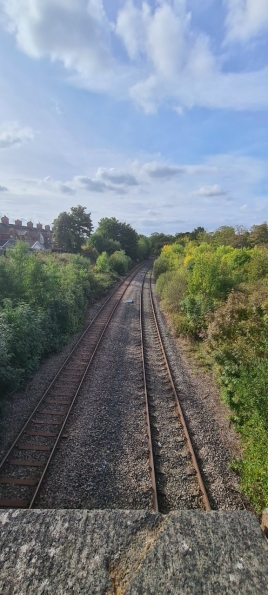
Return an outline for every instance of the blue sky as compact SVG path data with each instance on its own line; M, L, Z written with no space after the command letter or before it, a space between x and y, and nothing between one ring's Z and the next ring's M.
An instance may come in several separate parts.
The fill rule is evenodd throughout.
M0 215L50 224L58 213L78 204L86 205L96 229L100 217L113 216L130 223L141 233L187 231L201 224L209 231L226 224L251 226L268 219L267 123L268 119L268 0L108 0L0 0Z

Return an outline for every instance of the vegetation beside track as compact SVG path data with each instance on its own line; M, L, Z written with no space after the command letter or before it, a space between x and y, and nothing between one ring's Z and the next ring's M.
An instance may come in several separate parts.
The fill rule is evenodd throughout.
M120 222L113 217L102 219L96 232L92 234L93 227L90 214L86 214L86 207L79 206L71 208L71 213L62 212L54 222L53 232L54 244L61 253L29 253L27 244L18 240L14 248L0 257L0 399L13 390L30 377L42 358L53 352L60 350L74 332L80 329L85 319L87 307L106 292L119 276L127 273L135 261L143 261L148 255L150 250L149 239L139 234L128 224Z
M188 335L205 363L213 367L224 400L231 409L231 419L242 438L243 455L241 460L234 461L234 467L239 472L241 480L241 489L250 499L257 513L268 506L268 366L268 231L267 224L252 227L251 233L243 229L243 234L230 228L222 228L213 234L200 233L192 242L187 236L175 238L175 242L163 247L160 255L154 264L154 273L157 280L156 288L164 307L170 314L177 334Z
M0 258L0 392L1 398L19 386L21 382L27 380L38 366L42 357L60 350L73 333L77 332L83 325L88 305L106 293L107 289L118 279L118 274L125 274L132 263L123 251L117 251L111 258L104 254L98 257L96 266L92 265L90 260L80 255L51 253L29 253L27 245L19 241L14 248L8 252L6 256Z

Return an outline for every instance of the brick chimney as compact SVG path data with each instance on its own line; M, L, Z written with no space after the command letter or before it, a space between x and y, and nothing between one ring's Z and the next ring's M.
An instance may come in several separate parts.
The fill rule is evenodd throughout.
M27 221L27 227L31 229L33 228L33 224L30 220L28 223Z
M4 225L5 224L9 225L9 218L5 216L4 215L1 219L1 221Z
M38 230L42 230L42 224L40 223L38 223L36 227L37 227Z
M15 220L15 226L17 226L21 227L22 225L22 221L20 220Z
M45 231L50 232L50 225L45 225Z

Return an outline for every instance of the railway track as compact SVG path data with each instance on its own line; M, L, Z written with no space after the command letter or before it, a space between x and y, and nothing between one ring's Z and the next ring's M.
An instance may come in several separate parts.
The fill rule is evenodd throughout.
M101 309L90 323L48 387L14 441L0 464L0 508L33 508L49 466L59 443L65 437L64 432L66 424L95 355L101 344L102 338L124 294L134 277L144 266L137 267L116 289L106 301Z
M184 508L210 510L210 505L181 408L161 337L155 310L151 282L151 274L147 273L144 278L141 291L140 316L140 326L142 353L143 375L145 397L147 429L149 442L149 458L151 481L153 492L153 510L166 514L171 510Z

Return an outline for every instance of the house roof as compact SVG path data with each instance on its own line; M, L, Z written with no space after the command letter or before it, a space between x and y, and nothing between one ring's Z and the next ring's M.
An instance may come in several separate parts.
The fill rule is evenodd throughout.
M0 222L0 232L5 233L9 233L10 231L10 226L6 224L4 224Z
M15 245L16 241L17 240L11 239L1 239L0 242L0 249L2 253L4 250L4 249L13 247Z
M27 230L16 229L17 234L20 236L26 236L27 234Z
M38 241L33 241L35 242L29 242L29 247L30 249L39 250L44 250L44 246Z

